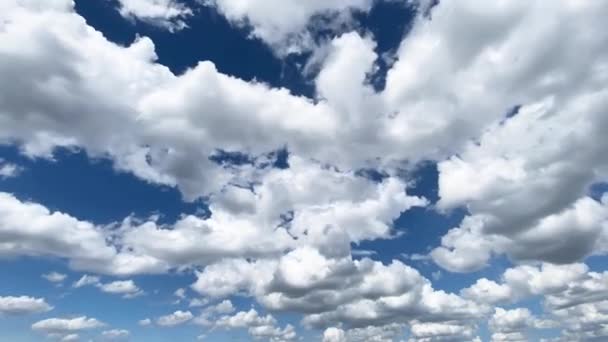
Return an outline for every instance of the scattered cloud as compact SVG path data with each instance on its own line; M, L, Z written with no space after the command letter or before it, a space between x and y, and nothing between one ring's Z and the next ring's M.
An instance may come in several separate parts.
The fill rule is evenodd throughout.
M178 310L171 314L159 317L156 322L159 326L166 327L172 327L180 325L185 323L191 320L195 316L189 311L182 311Z
M37 298L26 296L0 296L0 314L15 315L19 315L39 313L47 312L53 309L53 306L49 305L44 298Z

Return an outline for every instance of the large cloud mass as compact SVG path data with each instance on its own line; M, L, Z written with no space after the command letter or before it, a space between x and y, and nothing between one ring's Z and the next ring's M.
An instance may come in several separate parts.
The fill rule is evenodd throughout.
M197 275L191 289L211 299L242 295L255 299L260 309L301 314L303 327L320 329L323 341L388 341L408 335L411 341L476 341L479 322L487 320L493 341L526 340L532 330L562 327L564 340L598 340L608 336L608 274L590 271L582 262L586 257L608 252L608 195L592 194L590 188L607 179L608 31L602 28L608 13L607 2L575 0L547 1L460 1L420 2L420 13L392 57L382 90L369 84L381 57L372 35L354 31L336 36L319 47L310 41L315 20L325 19L323 29L351 27L353 13L370 11L375 1L202 1L235 24L251 27L251 34L283 53L320 48L314 99L295 95L288 90L223 74L209 61L202 61L178 76L158 62L153 41L141 36L127 47L110 42L76 13L71 0L3 0L0 7L0 144L15 144L27 157L52 159L57 148L80 149L91 157L108 158L118 171L130 173L147 182L176 187L187 201L205 199L210 215L184 215L167 224L155 218L131 217L101 226L0 191L0 257L51 257L67 260L71 269L116 276L181 271ZM456 294L441 290L414 268L398 260L383 262L352 256L352 245L401 235L393 222L414 206L445 213L460 207L466 209L465 218L441 238L428 255L437 265L451 272L476 272L504 254L515 264L497 280L482 278ZM154 320L157 326L172 327L192 321L218 329L246 329L252 338L280 341L297 340L295 327L252 309L231 314L231 309L205 309L199 318L189 311L178 310ZM186 18L196 13L176 1L120 0L120 14L174 30L186 29ZM85 317L51 318L36 322L31 329L68 340L78 338L76 332L105 326L99 320ZM411 195L410 172L422 161L437 163L439 201ZM43 298L0 296L0 314L39 313L52 309ZM133 297L144 293L131 279L102 283L97 276L85 276L73 286L94 285L104 292ZM506 309L495 305L513 305L534 296L543 300L543 318L523 307ZM18 176L19 167L0 159L0 179ZM278 150L289 152L284 167L277 167ZM124 330L108 330L105 335L130 335Z

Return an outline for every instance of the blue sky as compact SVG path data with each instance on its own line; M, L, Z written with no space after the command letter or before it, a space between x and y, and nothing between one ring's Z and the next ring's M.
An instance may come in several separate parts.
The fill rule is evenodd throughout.
M0 295L0 341L311 341L334 342L383 341L602 341L608 338L608 194L608 145L603 137L608 125L608 36L601 24L608 13L607 3L584 1L505 1L352 0L322 1L274 0L54 0L46 2L9 0L0 5Z

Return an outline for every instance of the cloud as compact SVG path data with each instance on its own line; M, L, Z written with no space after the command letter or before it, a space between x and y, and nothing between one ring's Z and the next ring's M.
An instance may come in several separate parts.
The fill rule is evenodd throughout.
M238 312L232 316L223 316L218 318L213 324L213 326L225 329L246 328L248 329L248 333L255 339L266 339L272 341L289 341L296 340L297 336L294 327L288 324L282 329L276 326L277 322L275 318L270 315L262 316L254 309L251 310Z
M251 35L260 39L275 49L279 54L283 55L304 50L309 50L314 43L314 30L331 29L338 31L340 27L352 21L351 15L357 12L366 12L371 9L373 1L369 0L347 0L311 1L303 2L295 0L280 1L276 0L265 1L251 0L236 2L228 0L200 0L208 6L212 6L232 23L238 26L251 28ZM314 18L323 17L329 20L317 20L314 25L310 25Z
M153 323L152 322L149 318L145 318L147 319L143 319L138 321L138 325L143 326L149 326Z
M77 282L76 281L73 285L74 288L78 288L86 286L94 286L98 288L103 292L111 294L116 294L121 295L125 298L132 298L143 295L144 293L135 283L133 280L126 280L114 281L106 283L102 283L99 277L84 274Z
M181 30L187 27L186 19L193 15L193 11L181 2L174 0L118 0L120 13L123 17L131 19L137 19L146 23L165 28L172 32Z
M19 175L23 170L23 168L17 165L12 163L6 162L1 158L0 159L0 180L15 177Z
M159 317L156 322L159 326L166 327L172 327L183 324L191 320L195 316L189 311L184 311L178 310L171 314Z
M533 320L534 318L528 309L522 308L507 310L501 308L497 308L489 323L489 327L493 332L492 337L492 341L525 341L529 339L525 335L526 330L533 325Z
M411 341L415 342L446 341L472 340L474 335L474 329L470 326L465 326L457 324L443 323L429 323L413 324L411 328L412 337Z
M213 326L215 320L217 319L218 315L233 313L236 309L233 305L231 301L226 299L221 302L217 304L208 306L201 310L201 314L194 319L194 323L204 326ZM192 307L192 305L189 306Z
M68 334L61 337L60 341L63 342L69 342L78 341L80 340L80 336L77 334Z
M323 334L323 342L346 342L346 339L344 330L338 328L332 327L330 327L325 330Z
M26 296L6 296L4 297L0 296L0 314L17 315L31 314L47 312L53 309L53 306L49 305L44 298L37 298Z
M67 277L67 275L53 271L49 273L41 275L41 277L53 283L62 283Z
M500 283L485 279L478 280L476 284L462 291L463 296L467 297L480 302L499 303L516 303L538 295L542 298L545 318L541 319L533 317L526 309L505 310L498 307L489 325L496 331L494 340L527 340L520 328L524 327L537 329L556 328L562 328L562 336L564 340L588 340L599 339L608 335L602 325L608 315L608 289L607 285L608 273L591 272L585 264L559 265L544 264L539 267L523 265L508 269L504 272Z
M50 212L46 207L34 203L22 202L12 195L5 193L0 193L0 234L4 237L0 245L0 256L50 256L68 259L71 267L78 270L90 270L105 273L129 273L146 269L158 269L159 264L150 264L150 259L126 254L119 254L115 248L107 243L105 232L102 228L85 221L81 221L66 214L58 212ZM23 217L28 217L24 222Z
M414 320L445 321L456 320L465 323L485 315L486 308L456 295L434 290L429 281L412 268L394 260L389 266L366 258L354 261L350 257L334 258L323 256L316 248L304 247L290 252L280 258L278 262L260 260L251 262L239 259L228 260L206 267L191 288L205 295L225 296L240 294L253 296L260 304L271 310L305 313L303 323L314 328L342 324L352 327L381 326L393 323L406 324Z
M73 284L74 289L75 288L80 288L84 286L95 285L95 286L100 284L100 277L94 276L89 275L85 274L77 281Z
M123 329L112 329L110 330L106 330L101 333L102 338L106 339L107 340L115 340L128 339L130 335L130 331Z
M356 328L345 330L335 327L331 327L324 330L322 342L362 342L366 341L391 342L401 338L404 334L405 326L402 324L390 324L383 326L370 326L363 328Z
M94 318L90 318L83 316L74 318L51 318L39 321L32 325L32 330L48 334L61 334L68 335L68 334L84 330L90 330L100 328L106 325Z
M70 0L44 2L7 0L0 4L0 143L15 143L26 157L51 159L57 148L79 148L91 157L109 158L117 170L129 172L143 180L178 188L187 201L203 197L210 207L210 216L185 215L170 223L133 217L102 226L0 192L0 255L65 258L73 270L120 276L194 269L196 279L191 288L213 300L233 295L253 297L264 310L302 313L304 326L328 330L329 338L364 339L377 335L387 340L409 328L413 340L475 339L477 323L492 315L495 339L520 339L522 332L510 327L524 311L496 311L493 305L540 296L549 318L563 324L564 339L598 339L606 335L606 276L575 262L608 251L608 196L588 196L589 187L608 176L605 138L607 32L600 29L608 11L606 3L575 1L443 1L433 7L429 17L419 16L397 50L383 89L377 90L368 83L377 68L376 44L370 35L353 32L330 38L319 58L314 98L296 96L285 90L223 74L206 60L177 76L157 62L153 41L142 36L127 47L111 43L76 13ZM516 264L498 280L481 279L458 294L439 290L416 270L400 261L353 260L351 247L362 242L399 236L392 223L410 208L431 206L428 200L408 193L410 185L404 174L423 159L438 163L440 201L432 206L442 212L464 207L468 215L428 254L438 265L454 273L481 270L495 256L507 255ZM274 46L306 47L309 18L337 12L369 11L370 1L326 2L228 2L217 0L211 3L232 22L252 26L252 34ZM223 328L246 328L252 337L283 340L295 335L295 327L279 327L272 315L262 316L255 310L228 315L229 305L222 302L206 308ZM168 1L149 2L121 1L123 15L178 23L187 16ZM66 337L84 328L102 326L97 320L83 317L71 319L53 318L33 324L33 329ZM74 286L93 285L106 292L133 295L141 291L131 279L104 283L96 276L84 276ZM195 319L190 311L176 311L155 321L162 326L174 326ZM246 155L243 165L210 159L221 152ZM272 168L276 150L287 148L289 168ZM384 176L374 181L359 171L370 167Z
M138 287L135 284L132 280L126 280L122 281L114 281L109 283L101 284L99 286L100 290L107 293L114 294L119 294L126 298L131 298L142 295L144 292Z

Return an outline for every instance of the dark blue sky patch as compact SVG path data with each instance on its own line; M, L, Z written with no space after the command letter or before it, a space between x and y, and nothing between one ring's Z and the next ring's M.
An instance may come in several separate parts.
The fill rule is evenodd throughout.
M370 75L370 84L378 91L383 90L385 86L386 74L393 63L392 55L396 52L403 38L409 31L416 16L417 12L415 6L396 1L379 1L372 9L369 13L360 13L356 15L361 27L372 33L377 44L376 51L380 57L377 61L378 70L372 75Z
M413 171L408 175L407 179L412 181L406 191L409 195L425 197L427 199L432 203L436 203L439 199L439 195L438 192L439 188L438 184L439 172L437 167L437 163L430 161L424 161L417 164Z
M83 151L56 150L55 161L43 159L32 160L20 155L16 147L0 146L0 157L23 167L24 171L17 177L0 180L0 191L16 194L20 200L27 200L43 204L50 209L67 213L79 219L103 224L121 220L134 213L137 217L147 217L152 214L161 213L160 222L173 222L182 214L194 214L206 210L206 205L200 201L189 203L183 202L179 191L175 188L150 184L137 178L131 174L115 171L110 160L104 159L90 159Z

